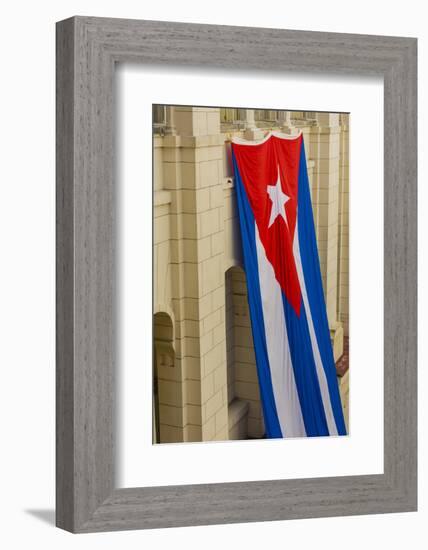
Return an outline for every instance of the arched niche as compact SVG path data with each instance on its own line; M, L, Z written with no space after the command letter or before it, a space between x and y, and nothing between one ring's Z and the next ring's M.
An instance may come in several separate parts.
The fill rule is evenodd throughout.
M179 370L176 365L176 361L174 345L174 327L173 320L169 314L163 311L159 311L154 314L153 321L153 443L179 442L183 440L182 403L182 383Z

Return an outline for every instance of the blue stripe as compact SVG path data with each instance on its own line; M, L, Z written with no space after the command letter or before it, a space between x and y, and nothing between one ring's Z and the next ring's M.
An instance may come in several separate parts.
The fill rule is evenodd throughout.
M298 317L294 309L290 304L282 292L289 345L297 391L299 398L303 419L307 436L311 437L316 436L328 436L329 432L317 375L307 319L303 301L301 300L300 316Z
M283 437L276 408L268 357L261 297L255 236L255 219L240 175L235 157L232 153L240 226L247 286L252 331L263 413L267 438L279 438Z
M334 360L322 283L311 201L307 171L304 144L302 139L299 170L298 191L298 226L301 260L310 309L321 358L326 376L330 395L331 403L337 429L338 435L346 435L346 430L341 403Z

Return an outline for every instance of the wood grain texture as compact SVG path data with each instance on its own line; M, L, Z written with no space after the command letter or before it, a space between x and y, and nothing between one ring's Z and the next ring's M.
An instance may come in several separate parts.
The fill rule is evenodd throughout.
M416 354L416 225L416 39L406 38L143 21L77 17L57 23L57 525L72 532L81 532L288 519L295 518L409 511L416 510L417 495ZM385 102L384 299L384 388L384 435L385 463L383 475L123 489L114 489L115 250L115 208L113 102L114 62L217 68L221 70L324 72L358 75L376 74L384 77Z

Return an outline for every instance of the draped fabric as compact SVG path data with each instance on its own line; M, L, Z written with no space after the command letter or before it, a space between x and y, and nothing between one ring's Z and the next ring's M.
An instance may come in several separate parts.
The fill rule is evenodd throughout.
M267 438L346 435L346 431L337 380L322 284L307 171L303 136L292 137L276 133L268 135L261 143L236 140L232 143L232 154L251 322L262 405Z

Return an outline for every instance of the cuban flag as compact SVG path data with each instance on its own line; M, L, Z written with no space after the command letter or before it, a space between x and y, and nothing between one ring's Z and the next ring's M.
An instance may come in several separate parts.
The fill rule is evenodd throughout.
M252 330L261 398L267 438L287 438L313 436L346 435L346 431L338 386L323 292L310 194L303 137L271 133L263 141L255 142L233 139L232 153Z

